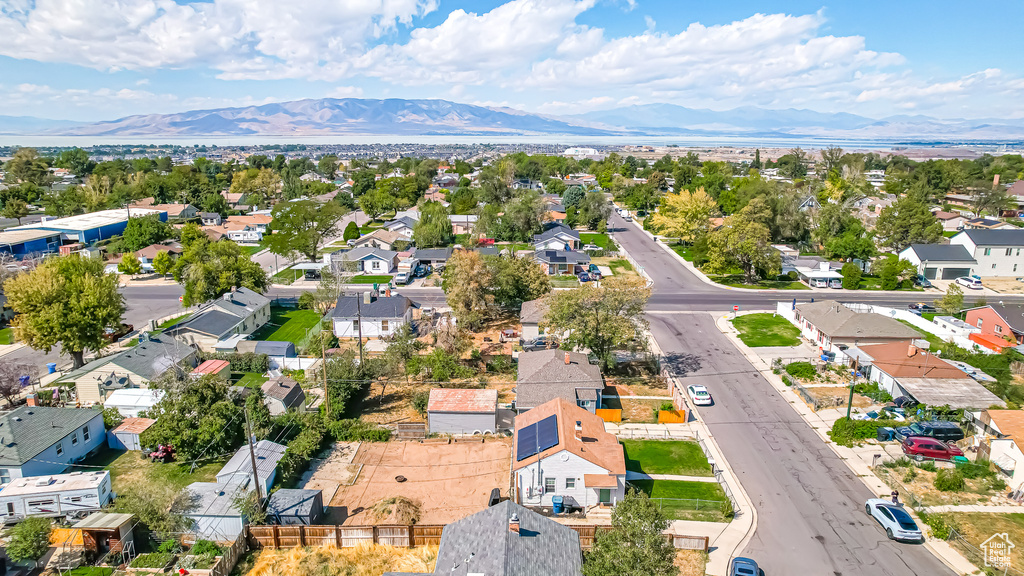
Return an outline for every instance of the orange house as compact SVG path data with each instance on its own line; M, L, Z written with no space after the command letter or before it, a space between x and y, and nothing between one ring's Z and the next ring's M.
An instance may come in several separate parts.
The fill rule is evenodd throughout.
M1001 340L1008 346L1024 343L1024 305L1009 305L991 304L986 306L975 308L967 311L965 321L970 325L981 329L980 335L991 337L985 340Z

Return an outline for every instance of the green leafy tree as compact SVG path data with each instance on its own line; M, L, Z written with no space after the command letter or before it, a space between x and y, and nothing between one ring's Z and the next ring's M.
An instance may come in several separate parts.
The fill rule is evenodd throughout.
M604 194L598 191L592 191L587 193L577 209L576 218L576 222L586 227L587 229L597 231L602 233L606 231L607 221L611 214L611 207L606 200Z
M882 209L876 223L875 233L881 246L886 246L897 253L912 244L923 243L927 244L940 242L943 231L942 225L928 208L927 204L911 196L907 196Z
M945 294L941 299L935 300L934 305L945 314L956 316L962 311L964 304L964 296L962 288L954 282L949 285Z
M348 223L344 230L343 239L346 241L358 239L360 236L360 231L359 227L354 220Z
M706 236L711 230L710 218L718 209L717 203L701 187L694 190L683 190L678 193L665 195L658 212L651 217L654 228L667 237L678 238L685 242L692 243Z
M152 265L156 273L162 275L170 274L174 266L174 260L168 251L159 251L153 259Z
M245 520L247 524L258 525L266 524L267 514L263 504L255 490L249 490L236 494L232 500L232 504L240 513Z
M326 242L337 234L340 222L347 211L339 205L334 203L321 204L312 200L293 200L277 204L272 210L274 233L265 237L265 245L272 253L284 256L301 254L309 260L315 262L319 251Z
M325 177L332 180L336 178L339 161L336 155L331 154L321 157L317 164L318 172Z
M40 186L47 186L51 181L49 174L49 167L44 159L40 158L35 148L18 148L12 158L6 164L6 180L11 183L23 183L28 182Z
M78 214L84 212L86 200L82 187L74 185L60 190L49 191L43 196L42 201L46 214L51 216L62 217Z
M111 407L103 410L104 427L108 430L110 430L116 427L123 422L124 418L116 407Z
M591 350L601 361L606 369L612 364L612 351L621 349L630 350L644 349L646 345L646 330L648 325L644 310L651 293L644 280L638 277L614 276L601 282L600 287L594 283L586 284L578 288L554 293L550 297L550 307L544 321L550 332L570 334L565 341L572 348L585 348Z
M359 197L358 203L361 210L369 217L374 221L380 216L395 209L396 198L379 188L376 188Z
M230 192L243 194L248 205L263 208L271 204L274 199L278 197L281 190L282 182L281 176L272 169L264 168L259 170L252 169L236 174L232 180Z
M75 369L84 364L85 350L99 350L106 346L105 329L119 327L126 308L124 298L119 291L116 276L104 273L103 263L98 259L71 256L44 260L35 270L15 276L5 282L4 289L8 304L17 314L13 322L14 331L18 339L35 349L48 351L60 343L63 352L72 356Z
M29 517L24 519L13 527L10 531L10 540L6 548L7 557L16 562L32 561L34 563L46 553L50 545L49 540L52 527L50 518Z
M17 219L19 226L21 223L21 219L29 215L29 210L26 202L20 199L12 199L7 201L3 209L3 216L7 218Z
M440 202L427 202L422 205L420 218L413 228L413 240L418 248L425 248L449 246L454 243L455 239L451 220L448 215L447 209Z
M272 417L268 408L265 403L266 398L262 390L258 388L251 390L245 399L244 408L248 416L252 434L256 438L263 438L270 434L273 427Z
M645 493L631 488L623 500L616 505L612 512L612 529L608 531L598 531L593 548L585 557L583 567L583 576L677 576L678 570L674 565L676 552L672 544L662 534L668 527L668 523L657 504L651 501Z
M244 419L241 406L232 401L228 394L228 384L214 376L206 376L185 385L178 380L166 385L167 394L147 413L158 421L142 433L140 440L143 446L155 448L159 444L174 445L178 459L184 460L197 458L204 454L224 454L232 451L244 441ZM176 374L168 378L173 380L180 375Z
M523 302L537 299L551 291L550 279L539 265L532 258L509 255L501 255L485 258L492 280L490 291L495 304L508 308L517 309Z
M196 223L188 223L181 229L179 237L180 242L186 250L196 242L207 241L210 239Z
M133 276L140 274L142 271L142 263L134 252L127 252L122 255L122 260L118 265L118 271L122 274Z
M156 243L163 241L171 236L172 230L168 224L159 220L158 215L153 215L130 218L122 235L121 245L124 251L137 251Z
M194 240L185 248L184 252L176 261L173 270L175 280L184 286L185 291L182 302L186 307L209 301L226 293L233 287L244 287L263 294L269 286L269 279L265 270L258 264L252 261L249 255L243 254L240 247L234 242L224 239L217 242L211 242L205 238Z
M195 510L197 505L192 500L187 491L181 490L170 484L157 482L155 483L127 483L117 489L117 496L112 505L112 512L133 514L146 529L159 535L168 535L184 531L190 526L190 520L184 516L184 513Z
M229 208L226 198L222 195L218 193L208 193L203 196L200 202L200 206L204 212L218 213L223 217L228 214Z
M84 177L91 173L97 164L90 160L89 153L80 148L76 147L69 150L65 150L59 153L54 162L55 167L69 169L75 176Z
M859 283L862 277L862 271L859 265L852 263L845 263L840 272L842 275L842 284L844 289L851 290L855 290L859 288Z
M709 238L709 259L705 269L711 273L723 273L734 267L742 268L746 283L754 283L758 277L777 275L781 267L781 256L771 245L771 238L769 230L764 224L756 221L748 206L736 214L727 218L722 227L712 232Z
M873 269L879 276L881 280L881 286L883 290L895 290L899 288L901 284L909 282L917 273L917 267L907 260L903 260L894 255L876 260L873 264Z
M473 330L480 326L486 318L494 297L490 294L491 274L481 256L478 252L461 250L455 252L448 260L443 273L442 287L446 295L446 300L459 324Z
M567 188L562 198L562 202L565 207L578 207L583 200L586 194L584 190L581 186L575 185Z

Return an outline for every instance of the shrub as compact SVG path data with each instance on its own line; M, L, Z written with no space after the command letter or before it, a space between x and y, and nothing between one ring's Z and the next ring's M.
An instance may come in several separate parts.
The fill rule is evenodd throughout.
M171 560L173 555L170 553L154 553L142 554L138 556L131 562L130 567L135 568L164 568Z
M797 378L806 379L811 379L815 378L817 371L810 362L794 362L784 366L787 373Z
M889 420L877 420L871 421L869 420L861 421L844 418L837 419L829 433L830 438L836 443L840 445L850 447L857 441L876 437L878 427L896 427L902 424L895 421Z
M310 310L315 309L317 303L314 294L308 291L303 291L300 295L297 302L298 308L303 309L308 309Z
M335 441L354 441L377 442L385 442L389 440L391 436L391 431L372 423L356 419L348 419L331 422L328 426L328 430Z
M201 360L225 360L230 362L232 371L240 372L266 373L270 367L269 357L265 354L257 354L253 352L241 353L205 353L201 354Z
M917 476L917 470L912 466L908 468L908 469L902 479L902 483L908 483L913 481Z
M999 492L1004 491L1007 487L1005 481L1001 478L997 476L993 476L989 481L989 486L991 490Z
M935 488L941 491L950 492L957 492L962 491L967 487L963 476L959 470L953 469L943 469L938 471L934 483Z
M922 470L935 473L939 470L933 461L928 461L923 463L918 467Z
M799 279L798 273L794 270L790 270L787 274L789 278L791 281L795 281Z
M326 435L322 419L318 417L312 417L307 420L307 426L288 443L279 465L281 472L280 484L290 486L297 481L308 465L310 458L322 448Z
M181 551L182 547L180 543L174 538L171 538L161 543L158 548L158 552L162 553L171 554L177 553Z
M511 361L511 356L505 355L499 355L493 357L491 362L488 365L488 371L501 374L512 373L516 372L516 365Z
M781 379L786 386L792 386L792 381L785 375L783 375Z
M919 515L923 522L931 528L933 537L939 539L944 540L948 538L951 530L958 527L952 519L948 521L943 517L938 515L925 513L919 511Z
M413 408L421 415L425 415L429 399L429 391L420 391L414 395L411 401Z
M360 235L359 227L355 221L350 221L346 227L343 233L343 238L346 242L349 240L359 239Z
M189 551L191 555L198 555L211 554L215 556L222 554L222 548L214 542L207 540L201 540L196 540L196 542Z
M51 530L51 520L47 518L31 517L25 519L13 527L10 532L10 540L6 548L7 557L16 562L20 562L29 560L36 561L46 553L49 547L49 541Z
M870 398L881 403L891 402L894 398L888 392L880 388L879 384L876 382L869 382L854 385L854 391L857 393Z
M959 465L957 468L965 479L973 479L980 478L995 477L996 473L991 468L989 461L982 459L980 459L973 463L967 463Z
M843 276L842 283L843 288L849 290L854 290L858 289L862 274L861 268L857 265L851 262L852 263L847 263L842 267L840 272Z

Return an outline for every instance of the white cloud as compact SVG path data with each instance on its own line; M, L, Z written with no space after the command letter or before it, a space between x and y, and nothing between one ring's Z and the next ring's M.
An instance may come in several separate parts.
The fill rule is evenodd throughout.
M653 32L656 27L656 23L655 19L648 15L645 15L644 18L648 33L649 32Z
M599 96L583 100L575 101L551 101L543 103L537 107L537 111L549 114L575 114L599 109L612 107L616 102L614 98L606 96Z

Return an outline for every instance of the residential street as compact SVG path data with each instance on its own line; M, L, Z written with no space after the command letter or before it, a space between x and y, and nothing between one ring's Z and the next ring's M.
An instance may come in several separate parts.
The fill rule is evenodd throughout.
M757 510L757 530L741 554L754 558L767 576L795 574L832 575L936 575L953 573L921 545L890 543L881 528L864 514L863 503L873 495L719 331L710 313L668 313L700 308L724 310L733 303L767 305L780 297L776 295L737 299L738 295L704 284L636 228L613 216L617 230L614 238L651 273L655 282L650 319L652 333L683 382L708 385L716 404L699 410Z

